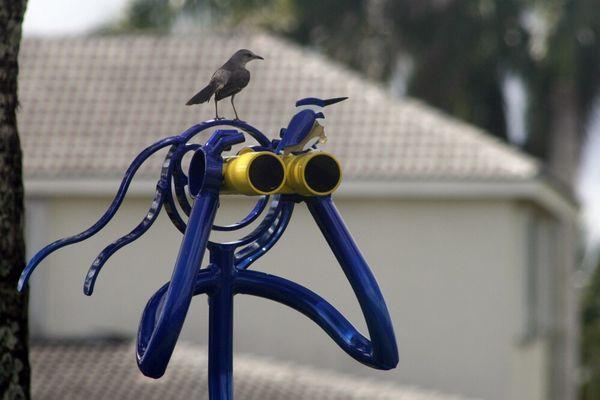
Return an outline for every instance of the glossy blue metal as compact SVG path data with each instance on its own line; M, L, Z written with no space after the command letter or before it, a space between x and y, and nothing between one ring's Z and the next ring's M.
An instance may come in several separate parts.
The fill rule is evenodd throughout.
M166 138L158 141L142 151L134 160L125 173L124 177L113 201L105 213L93 226L78 234L58 240L41 249L29 262L22 273L18 283L18 290L22 291L36 267L49 255L55 251L68 245L74 244L89 238L99 232L114 216L118 210L125 196L129 186L140 166L152 155L163 148L173 145L180 146L184 145L201 132L219 126L237 127L254 138L262 146L270 146L270 141L263 133L243 121L237 120L209 120L188 128L179 135ZM179 230L185 230L183 220L174 207L170 207L169 215ZM217 143L207 143L206 145L213 146ZM221 150L225 150L226 146Z
M157 142L147 148L138 155L127 170L118 190L115 198L102 217L96 223L86 230L76 235L58 240L48 245L35 254L29 262L20 277L18 284L18 290L22 291L27 283L30 276L40 262L53 252L65 246L85 240L99 232L112 218L118 210L126 194L128 188L136 172L146 159L159 150L170 145L180 143L181 139L175 136L164 139Z
M341 97L326 99L322 99L310 97L309 98L305 98L297 101L295 105L298 107L303 106L314 105L319 107L323 107L337 103L348 99L348 97Z
M272 275L249 270L238 272L236 289L237 293L248 294L273 300L288 306L302 313L316 323L347 353L361 363L379 369L390 369L395 367L397 363L389 362L374 352L375 342L371 342L357 331L345 317L323 298L306 288L286 279Z
M129 167L113 202L99 221L87 230L77 235L57 241L45 247L33 257L22 274L18 288L22 290L33 270L46 257L59 248L88 238L103 228L116 213L137 170L148 157L163 148L171 146L164 163L151 207L143 220L129 233L107 246L94 261L85 279L84 292L91 296L99 273L109 257L121 248L139 238L151 227L163 206L173 223L184 235L170 281L157 290L149 300L143 312L137 336L137 360L140 370L149 377L158 378L164 374L180 333L193 296L207 293L209 308L209 395L211 400L233 400L233 299L235 294L246 294L266 298L288 306L302 313L316 323L349 355L363 364L380 369L394 368L399 360L391 320L382 295L373 275L337 211L331 197L306 197L291 195L262 196L246 217L232 225L218 226L213 223L218 208L223 166L222 152L245 140L243 133L250 134L258 143L257 149L280 153L284 148L301 142L314 126L316 119L325 117L321 112L302 110L297 113L282 132L281 139L270 142L261 132L242 121L212 120L194 126L179 135L158 141L140 153ZM248 270L249 266L261 257L280 240L291 219L295 204L302 202L306 204L343 270L354 291L366 321L369 338L360 333L341 313L319 295L300 285L277 276ZM262 214L268 205L268 210L259 224L248 234L237 240L221 243L209 241L210 230L233 231L248 226ZM343 100L339 98L325 100L309 98L298 101L297 105L311 105L322 107ZM188 143L194 136L206 129L221 128L214 131L204 145ZM182 157L190 151L194 151L187 176L181 167ZM211 253L208 267L200 268L206 248Z
M138 336L137 359L140 370L149 377L157 378L163 375L184 322L194 291L199 268L206 248L210 231L215 217L218 204L218 193L211 191L206 191L196 197L176 262L168 289L156 307L147 306L144 315L153 315L158 316L150 331L141 329ZM153 324L143 322L143 327L148 327Z
M219 281L217 289L209 295L209 322L208 381L210 399L233 400L233 304L234 286L236 279L236 269L233 262L233 247L225 246L216 246L211 248L210 262L211 266L215 266L218 270Z
M173 188L175 192L176 198L179 205L186 216L189 216L191 209L191 205L186 195L185 188L188 184L188 179L183 170L181 164L181 159L187 152L196 150L202 147L198 144L187 144L178 154L180 159L173 160Z
M299 144L311 131L318 116L316 112L310 109L306 109L300 111L293 116L288 125L288 127L281 132L282 137L277 146L276 151L277 153L281 152L284 148Z
M341 267L352 287L360 305L370 334L372 344L371 355L365 363L376 368L387 369L394 368L398 362L398 354L390 316L382 294L370 269L338 212L330 196L306 198L305 202Z
M164 188L164 207L167 214L174 225L182 234L185 233L186 224L182 217L179 215L171 189L172 185L178 203L185 215L189 217L191 210L191 206L188 200L185 189L188 184L188 178L183 171L181 164L181 158L189 151L193 151L199 149L201 145L195 144L187 144L176 153L178 157L172 160L173 167L172 172L173 176L171 181L168 181L168 187Z
M243 218L239 221L229 225L219 226L221 225L214 225L212 230L223 231L232 231L240 229L245 227L249 225L257 219L262 213L266 207L269 203L270 196L266 195L261 197L254 207L247 216Z
M95 282L101 269L106 262L116 251L141 237L152 225L158 216L165 200L167 191L170 182L174 164L171 159L179 157L183 151L178 149L185 149L185 147L172 146L163 164L160 181L157 184L155 195L151 206L143 220L128 234L118 239L109 245L97 256L89 270L84 282L84 293L90 296L93 292Z
M289 196L281 196L276 207L269 212L261 225L252 234L254 239L252 242L248 241L249 245L239 250L235 255L235 262L238 269L246 269L259 258L275 245L275 244L282 236L291 218L294 206L294 203ZM246 244L246 241L242 242L240 240L240 245Z

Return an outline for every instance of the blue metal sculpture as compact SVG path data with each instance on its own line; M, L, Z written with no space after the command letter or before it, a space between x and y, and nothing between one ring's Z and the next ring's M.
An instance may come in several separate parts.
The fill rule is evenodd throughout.
M296 113L278 139L271 141L257 129L240 120L210 120L192 127L180 134L158 141L140 153L127 170L114 200L103 216L91 227L82 233L53 242L38 252L27 265L19 282L19 290L23 289L33 271L42 260L57 249L87 239L101 230L116 213L137 170L147 158L162 148L170 147L156 189L154 200L146 216L137 227L105 248L94 261L85 279L84 294L91 295L99 273L109 257L122 247L136 240L150 228L163 206L173 223L184 235L170 282L161 287L149 300L142 315L137 338L137 360L140 370L149 377L158 378L163 375L175 346L193 296L206 293L209 298L209 392L211 400L233 400L232 379L233 295L247 294L266 298L286 305L302 313L319 325L348 354L360 362L376 369L392 369L397 365L398 357L393 329L388 311L376 281L330 197L341 181L341 169L334 157L315 148L326 139L319 121L324 118L321 108L345 99L339 98L326 100L307 98L297 102L296 106L304 108ZM288 225L295 204L302 202L306 204L349 281L361 307L369 332L370 340L357 331L343 315L319 295L300 285L276 276L249 270L249 266L268 251L280 238ZM227 226L214 225L220 194L237 193L261 196L253 210L241 221ZM236 241L220 243L209 241L210 230L232 231L248 226L262 214L268 204L268 209L263 220L252 232ZM223 157L222 153L245 141L244 132L259 142L257 146L246 148L233 157ZM217 128L204 145L191 144L190 140L196 135L211 128ZM182 169L182 157L189 152L194 152L187 176ZM206 248L211 253L208 267L199 268ZM178 209L177 205L187 217L187 223Z

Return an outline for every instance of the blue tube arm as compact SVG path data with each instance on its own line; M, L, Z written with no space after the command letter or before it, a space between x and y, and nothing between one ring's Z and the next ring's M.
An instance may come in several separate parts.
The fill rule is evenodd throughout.
M294 204L286 201L281 204L281 208L271 221L272 224L265 229L263 233L254 241L247 246L238 251L235 256L235 261L237 269L247 269L253 263L262 256L276 244L283 234L291 218Z
M138 357L142 357L146 351L148 342L154 330L158 319L164 305L166 295L170 286L171 282L167 282L156 291L148 301L142 315L138 331L138 336L137 349ZM206 293L212 290L217 285L215 270L209 269L202 269L197 273L193 294L194 296Z
M359 362L374 368L387 369L385 365L379 364L373 353L373 348L370 341L358 332L346 318L322 297L302 286L286 279L260 272L249 270L241 270L237 272L235 287L236 293L253 295L275 301L288 306L302 313L316 323L347 353Z
M398 364L398 352L392 322L382 294L376 281L369 267L344 223L330 196L309 198L305 199L308 208L334 254L351 285L361 307L366 322L373 347L373 363L383 369L392 369Z
M218 193L211 191L206 191L200 193L195 199L171 279L167 291L160 301L154 301L144 313L150 315L155 310L156 317L153 324L149 322L152 318L143 319L138 336L137 362L140 369L144 375L157 379L163 375L168 363L183 325L196 285L196 279L205 250L218 205Z
M144 149L134 160L128 168L125 174L115 197L110 205L103 215L96 223L86 230L78 234L65 238L54 241L37 252L27 265L21 275L18 284L18 290L22 291L36 267L49 255L55 251L65 246L80 242L94 235L102 229L112 218L119 208L126 194L128 188L136 172L146 159L159 150L167 146L179 144L181 140L179 136L174 136L159 141Z
M156 187L155 195L150 208L142 221L130 232L126 235L121 237L103 249L93 262L88 272L84 281L84 294L90 296L93 292L97 278L102 268L111 256L120 249L140 238L153 224L157 218L170 191L170 183L172 176L174 164L173 161L178 159L182 153L179 146L172 146L165 159L161 173L161 177Z

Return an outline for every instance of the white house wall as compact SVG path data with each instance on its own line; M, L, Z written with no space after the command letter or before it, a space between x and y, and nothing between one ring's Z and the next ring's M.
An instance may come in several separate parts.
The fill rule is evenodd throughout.
M340 199L337 204L355 238L371 265L387 300L395 327L400 355L398 369L388 372L372 371L349 358L311 321L292 310L265 300L243 296L236 297L235 332L235 350L362 374L493 400L541 399L546 384L547 352L544 342L523 343L524 273L526 260L525 243L524 207L510 201L436 201L362 200ZM145 301L170 277L181 237L164 214L143 238L115 254L102 270L92 297L82 295L83 279L92 260L103 247L136 226L146 213L150 200L135 198L125 202L115 221L94 239L60 250L42 263L32 280L31 313L32 333L37 336L86 337L113 334L134 337ZM342 272L304 206L299 204L285 235L275 248L251 267L297 281L328 299L365 333L365 326L354 296ZM91 225L104 211L110 200L106 198L28 200L27 229L29 255L51 240L78 232ZM203 343L207 342L207 305L204 297L194 300L181 339ZM233 220L222 216L241 215L251 204L241 199L228 199L219 210L219 221ZM130 368L137 368L132 354Z

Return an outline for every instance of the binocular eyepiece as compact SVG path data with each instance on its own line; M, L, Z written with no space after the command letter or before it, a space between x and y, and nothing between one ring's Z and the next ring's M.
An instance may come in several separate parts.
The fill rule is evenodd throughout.
M220 190L222 194L241 194L250 196L280 194L298 194L304 196L324 196L333 193L341 183L342 173L340 165L336 158L328 153L320 151L311 151L301 154L280 155L267 151L255 151L249 148L244 148L238 155L224 158L221 172L222 180L220 184ZM204 174L207 165L203 151L197 151L190 164L190 178ZM200 182L196 179L190 179L190 192L194 195L198 193L204 182Z
M341 166L335 157L328 153L320 151L311 151L306 153L298 155L289 154L282 158L286 166L286 181L282 193L293 193L305 196L324 196L332 193L339 187L342 177Z
M221 193L226 193L250 195L261 195L272 194L283 188L285 181L286 169L284 164L280 157L271 152L265 151L253 151L249 149L244 149L236 156L225 158L223 166L223 181L221 189Z

